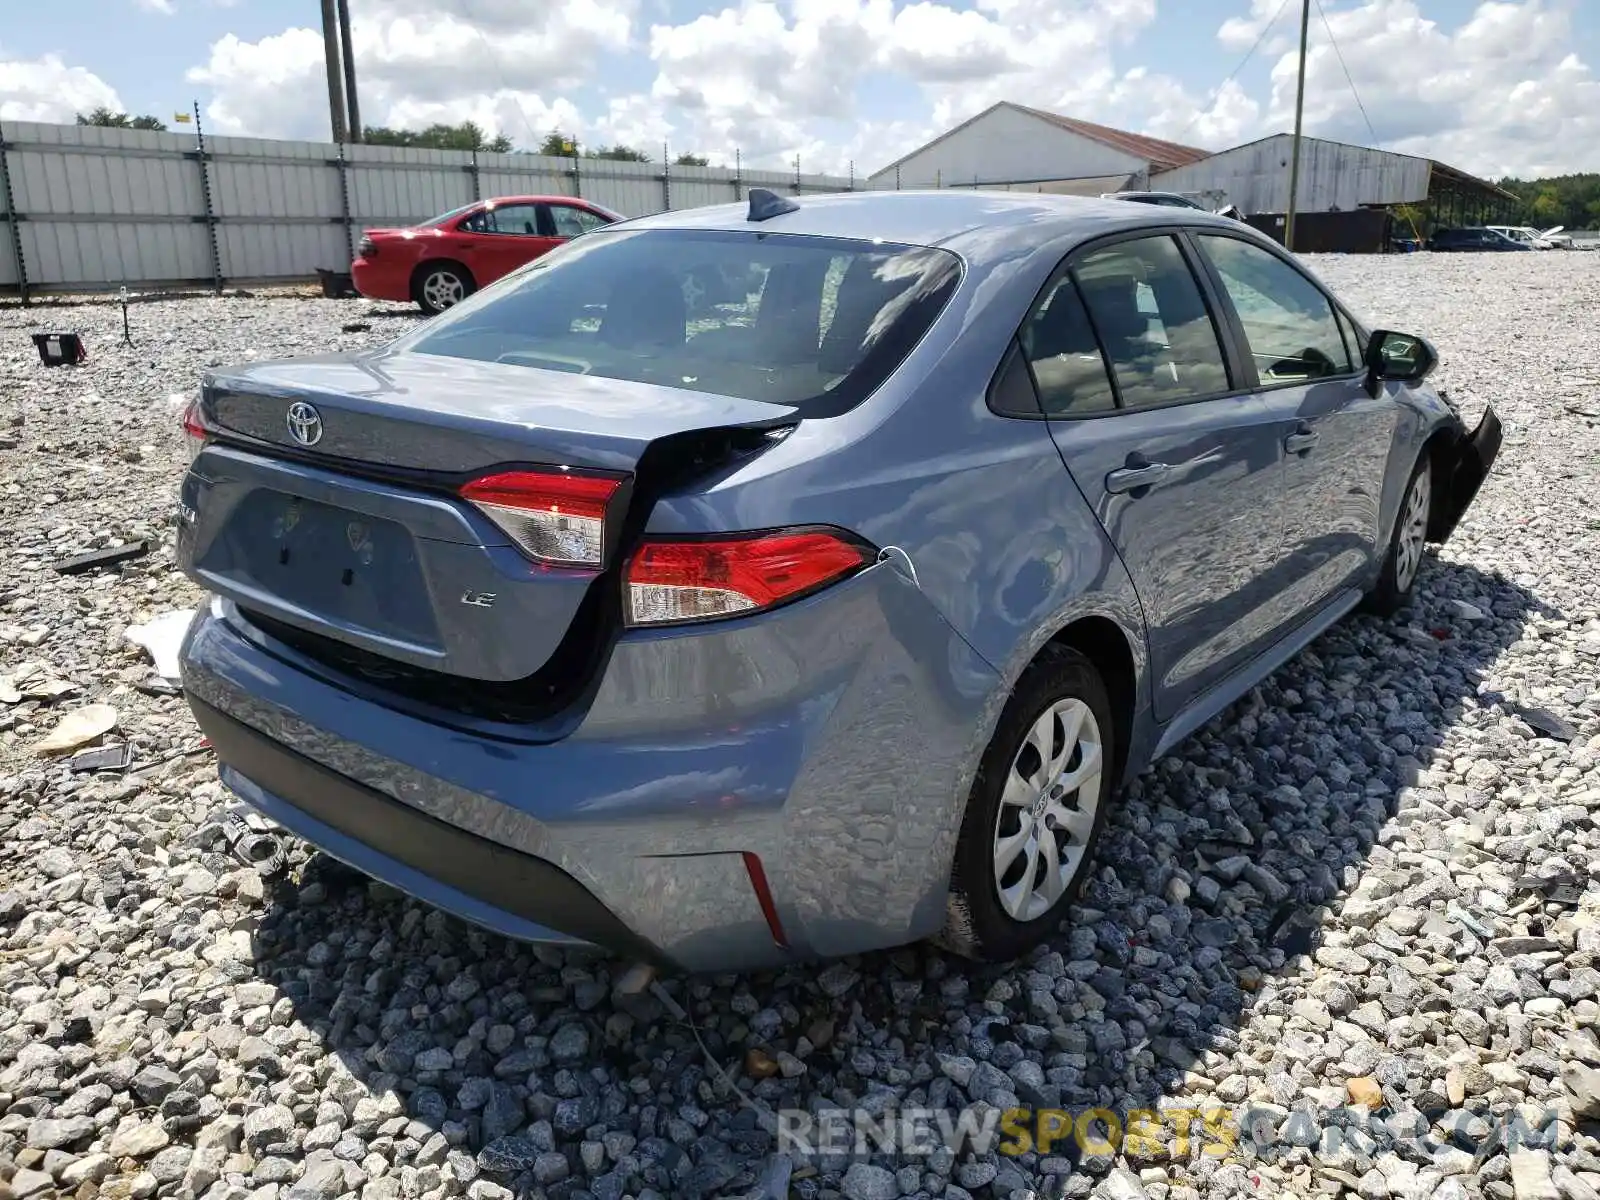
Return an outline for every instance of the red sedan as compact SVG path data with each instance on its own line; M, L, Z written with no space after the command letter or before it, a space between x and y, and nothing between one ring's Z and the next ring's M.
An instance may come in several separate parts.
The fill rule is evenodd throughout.
M361 296L401 302L415 301L426 314L436 314L518 267L540 257L570 238L622 219L619 215L583 199L560 196L522 196L488 199L464 206L410 228L365 230L352 266L352 282Z

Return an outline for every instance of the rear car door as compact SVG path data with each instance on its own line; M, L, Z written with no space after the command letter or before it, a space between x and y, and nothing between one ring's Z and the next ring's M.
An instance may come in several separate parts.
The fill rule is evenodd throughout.
M539 257L559 243L547 226L548 217L542 214L541 204L512 202L485 209L486 234L482 239L483 248L480 254L481 270L475 269L476 282L482 286Z
M1220 329L1182 241L1172 233L1141 233L1094 244L1070 257L1042 294L1021 333L1022 347L1062 459L1115 545L1131 575L1146 619L1155 684L1153 697L1157 719L1166 720L1272 642L1280 624L1268 588L1279 556L1283 445L1276 418L1262 399L1239 390Z
M1382 536L1379 524L1383 483L1399 421L1398 409L1386 393L1374 398L1366 392L1362 350L1354 345L1353 325L1339 313L1329 295L1296 264L1271 249L1232 234L1194 231L1190 236L1213 275L1227 318L1234 323L1249 354L1246 380L1284 427L1283 604L1302 614L1360 578L1370 564Z

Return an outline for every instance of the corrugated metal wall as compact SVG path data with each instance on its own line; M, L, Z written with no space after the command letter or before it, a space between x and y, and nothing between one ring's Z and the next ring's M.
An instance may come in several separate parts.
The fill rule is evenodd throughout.
M411 224L483 197L512 194L577 194L627 216L740 200L753 185L793 194L847 190L855 182L845 178L600 160L349 145L259 139L206 137L202 161L195 135L4 121L0 126L0 157L10 189L0 188L0 289L16 291L20 283L11 230L20 244L27 289L58 291L193 284L295 281L313 277L317 269L347 270L355 241L365 227ZM8 189L16 213L5 207Z
M1297 205L1302 212L1347 211L1366 205L1420 203L1428 198L1431 164L1425 159L1314 138L1302 139ZM1221 190L1247 215L1286 212L1292 136L1279 135L1217 154L1152 178L1152 189L1185 192Z

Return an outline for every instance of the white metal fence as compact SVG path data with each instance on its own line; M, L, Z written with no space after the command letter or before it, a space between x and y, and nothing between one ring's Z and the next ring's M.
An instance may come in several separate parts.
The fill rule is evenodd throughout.
M852 190L863 185L853 178L650 163L238 138L3 121L0 125L0 216L6 228L0 251L0 294L158 288L309 280L320 269L347 271L362 228L410 224L483 197L512 194L580 195L627 216L742 200L753 185L793 194Z

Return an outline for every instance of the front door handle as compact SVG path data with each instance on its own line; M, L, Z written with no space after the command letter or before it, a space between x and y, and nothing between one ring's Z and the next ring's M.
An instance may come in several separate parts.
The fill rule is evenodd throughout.
M1108 492L1115 493L1125 493L1158 485L1167 477L1171 469L1167 463L1148 463L1114 470L1107 475L1105 485Z
M1284 441L1284 448L1287 453L1301 455L1308 453L1314 446L1318 438L1318 434L1311 430L1309 426L1302 424L1295 432L1287 436Z

